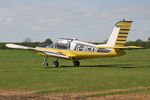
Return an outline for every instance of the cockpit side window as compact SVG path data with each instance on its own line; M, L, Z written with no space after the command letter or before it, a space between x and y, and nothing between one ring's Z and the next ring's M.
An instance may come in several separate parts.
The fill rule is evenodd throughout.
M69 49L68 43L55 43L55 47L53 48L60 49Z
M70 49L70 42L66 43L57 42L50 44L46 44L38 45L37 47L47 48L51 48L62 49Z

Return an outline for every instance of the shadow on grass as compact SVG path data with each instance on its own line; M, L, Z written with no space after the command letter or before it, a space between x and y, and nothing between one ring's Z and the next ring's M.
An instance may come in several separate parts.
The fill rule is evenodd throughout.
M101 67L114 68L137 68L135 67L134 67L129 64L116 64L112 65L83 65L78 67ZM60 66L60 68L69 67L76 67L74 66Z

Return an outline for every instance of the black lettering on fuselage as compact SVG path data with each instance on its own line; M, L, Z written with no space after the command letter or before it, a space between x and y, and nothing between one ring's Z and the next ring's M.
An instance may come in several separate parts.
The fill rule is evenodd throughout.
M112 50L103 49L94 47L94 46L85 45L81 44L77 44L74 50L76 51L80 51L91 52L99 52L104 53L108 53Z

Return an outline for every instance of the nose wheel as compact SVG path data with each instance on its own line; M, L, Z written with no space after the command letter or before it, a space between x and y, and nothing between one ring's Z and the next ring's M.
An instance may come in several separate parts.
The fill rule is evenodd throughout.
M45 57L43 64L45 67L48 67L48 62L47 64L48 57L46 55L46 59Z
M74 62L73 60L74 66L80 66L80 62L78 60L74 60Z

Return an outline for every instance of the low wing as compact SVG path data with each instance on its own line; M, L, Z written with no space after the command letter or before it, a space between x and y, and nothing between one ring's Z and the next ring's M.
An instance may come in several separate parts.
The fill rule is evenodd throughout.
M6 44L6 47L10 48L19 49L34 50L37 48L35 48L24 46L13 44Z
M69 57L61 53L49 51L50 50L43 50L35 48L24 46L13 44L6 44L6 47L10 48L19 49L23 49L28 50L37 51L43 53L48 56L52 56L61 58L65 58L69 59Z
M104 46L95 46L98 48L112 48L116 49L114 48L118 49L116 48L121 49L137 49L142 48L144 47L134 46L116 46L112 47Z

